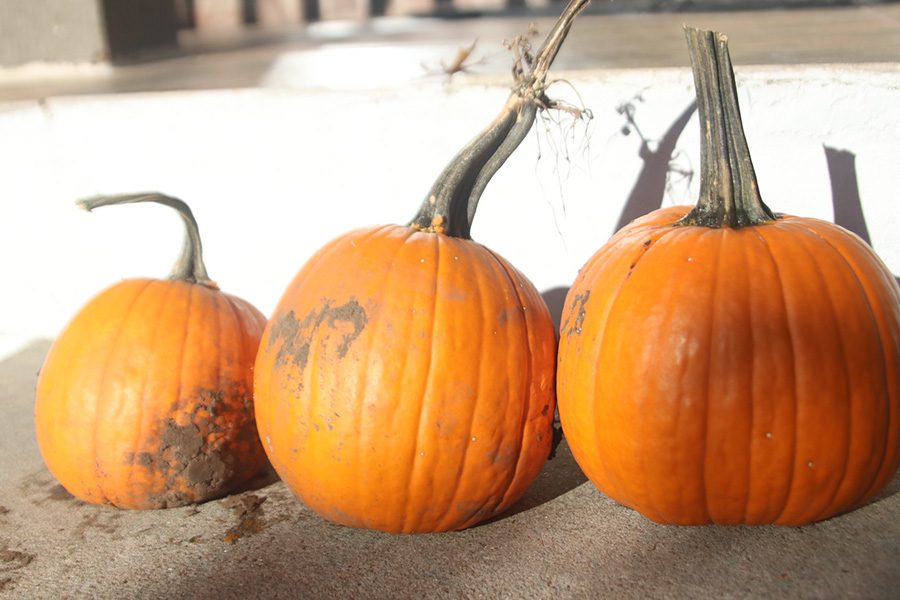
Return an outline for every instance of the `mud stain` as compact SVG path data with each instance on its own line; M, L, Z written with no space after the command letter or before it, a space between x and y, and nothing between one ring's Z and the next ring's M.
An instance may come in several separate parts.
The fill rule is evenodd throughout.
M96 509L96 512L83 516L81 522L74 528L74 535L81 540L85 540L89 531L95 531L110 535L118 533L118 522L122 516L118 509Z
M344 358L349 349L365 328L368 322L367 312L354 297L346 303L338 306L332 306L332 300L325 299L320 310L312 310L300 321L293 310L278 317L273 324L267 348L271 349L279 340L282 344L275 356L275 366L283 366L290 362L302 371L307 365L312 340L316 332L324 325L330 329L341 332L347 329L346 325L339 327L339 323L349 324L352 330L342 334L335 351L339 358Z
M586 315L586 311L585 306L590 297L591 291L587 291L576 295L571 303L563 329L567 329L567 335L581 335L583 325ZM573 313L575 316L574 322L569 328Z
M257 435L250 396L242 386L236 384L225 390L199 389L180 403L187 408L187 420L170 418L163 423L157 450L125 454L125 464L141 466L155 473L155 477L164 480L163 492L148 495L148 508L172 508L221 496L243 483L248 470L255 467L257 472L268 464L261 455L263 451ZM242 419L235 419L234 414L247 415Z
M4 547L0 549L0 592L5 591L15 585L19 578L18 571L28 566L37 557L33 554L11 549Z
M222 502L223 506L232 510L233 514L238 520L237 524L227 530L223 539L226 543L233 543L241 538L253 535L263 530L266 526L262 505L268 498L252 494L244 494L229 498Z
M494 465L503 465L509 467L514 467L517 463L521 453L513 447L501 447L487 452L486 457L489 462Z

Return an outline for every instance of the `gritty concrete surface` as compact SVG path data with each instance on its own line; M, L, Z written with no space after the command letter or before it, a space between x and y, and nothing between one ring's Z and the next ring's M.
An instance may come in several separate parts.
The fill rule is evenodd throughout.
M142 512L87 505L69 496L43 466L34 438L32 414L35 377L50 343L39 339L0 363L0 598L383 598L897 598L900 576L900 476L876 500L854 512L803 528L691 527L660 526L604 497L581 473L564 444L525 497L507 515L460 533L402 536L351 529L327 523L300 504L280 482L194 507Z

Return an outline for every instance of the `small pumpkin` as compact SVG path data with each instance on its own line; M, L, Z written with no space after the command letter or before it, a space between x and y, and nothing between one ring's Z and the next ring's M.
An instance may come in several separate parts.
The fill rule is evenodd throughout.
M138 202L156 202L177 209L188 230L183 250L169 280L141 278L124 280L100 293L77 313L50 348L37 382L35 414L37 441L49 470L70 494L88 502L134 509L166 508L204 501L237 490L268 466L256 432L252 403L252 367L266 318L248 302L224 293L207 276L197 224L187 204L175 198L153 193L89 198L79 204L89 211L100 206Z
M394 532L432 532L461 529L498 514L514 504L538 474L550 453L554 410L555 331L547 308L533 284L502 257L470 239L469 231L483 187L529 131L543 97L547 71L572 22L587 2L574 0L537 54L533 70L523 74L501 114L483 133L461 151L440 176L413 221L408 226L390 225L350 232L329 243L307 262L284 293L263 336L255 369L256 416L261 438L276 472L302 501L325 518L344 525Z
M569 292L562 320L558 367L559 410L565 436L580 467L605 494L658 522L678 524L805 524L845 512L873 497L893 476L900 462L900 290L888 269L862 240L837 225L815 219L773 214L761 199L741 123L727 40L722 34L688 29L702 137L702 178L699 204L659 209L623 228L586 263Z

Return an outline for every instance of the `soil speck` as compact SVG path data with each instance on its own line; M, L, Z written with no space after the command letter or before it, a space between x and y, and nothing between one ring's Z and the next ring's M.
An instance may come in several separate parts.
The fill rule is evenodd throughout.
M581 294L577 294L572 301L563 329L568 329L567 335L577 334L581 335L583 325L586 315L586 311L585 307L586 303L589 299L591 292L589 290ZM569 327L569 323L573 314L577 315L571 327Z
M238 523L227 531L223 539L228 543L234 543L240 538L252 535L262 531L265 527L264 512L261 506L268 498L252 494L245 494L238 496L233 496L221 502L223 506L231 509L234 515L238 519Z

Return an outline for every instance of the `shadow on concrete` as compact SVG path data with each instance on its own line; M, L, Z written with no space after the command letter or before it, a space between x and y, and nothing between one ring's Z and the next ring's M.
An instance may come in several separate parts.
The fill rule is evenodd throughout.
M555 449L555 456L548 460L540 474L520 500L504 513L475 525L476 528L496 522L547 503L589 481L576 462L566 441L562 438ZM553 425L558 427L558 417Z
M615 227L614 233L635 219L661 207L664 198L667 180L670 172L670 165L677 141L696 109L696 102L691 102L676 119L658 142L655 150L651 150L651 141L644 136L634 119L634 110L632 102L625 104L619 109L628 122L622 131L634 131L641 139L639 155L644 163Z

